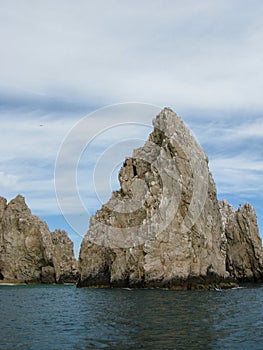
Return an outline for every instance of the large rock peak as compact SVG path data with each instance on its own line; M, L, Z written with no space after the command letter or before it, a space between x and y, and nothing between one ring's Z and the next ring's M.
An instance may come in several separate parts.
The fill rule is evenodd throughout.
M19 195L7 204L6 198L0 197L0 273L1 279L9 280L20 282L36 282L55 283L72 282L76 281L77 275L77 267L73 252L73 243L70 241L65 232L55 231L54 233L50 232L48 226L39 217L32 215L30 210L26 204L23 196Z
M143 147L134 150L132 157L125 160L119 174L120 190L113 193L110 199L90 220L90 228L81 245L80 258L80 277L79 286L92 286L96 285L111 286L125 285L132 286L161 286L177 288L190 288L220 281L225 283L229 275L226 269L226 256L227 244L216 194L216 188L208 167L207 157L181 119L170 108L165 108L153 121L154 129Z

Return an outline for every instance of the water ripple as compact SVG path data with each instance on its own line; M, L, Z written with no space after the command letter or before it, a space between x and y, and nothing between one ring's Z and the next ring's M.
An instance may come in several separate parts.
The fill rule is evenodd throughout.
M215 291L193 291L181 292L161 290L135 290L131 291L119 289L77 289L73 286L0 286L1 311L0 336L0 349L59 349L152 349L262 349L263 341L263 288L249 288L223 291L219 293Z

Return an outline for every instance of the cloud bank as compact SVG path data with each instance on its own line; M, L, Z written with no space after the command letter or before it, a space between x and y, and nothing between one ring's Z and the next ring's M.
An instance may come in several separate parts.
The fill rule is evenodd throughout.
M56 96L68 101L88 101L102 105L114 102L139 101L163 105L175 104L180 108L246 108L261 109L263 104L261 96L263 76L262 66L263 52L262 44L263 32L262 16L263 4L260 0L251 2L234 0L226 1L194 0L182 1L135 1L130 5L120 1L98 1L94 3L81 0L76 4L71 1L46 1L42 3L21 0L6 2L1 6L0 22L1 60L0 78L2 91L16 91L20 93L33 93L39 96Z

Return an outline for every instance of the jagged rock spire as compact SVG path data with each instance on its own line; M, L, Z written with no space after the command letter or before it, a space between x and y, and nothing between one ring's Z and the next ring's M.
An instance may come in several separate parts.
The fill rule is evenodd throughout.
M207 157L181 119L169 108L165 108L153 121L154 129L143 147L134 150L132 157L125 160L119 174L120 190L113 193L109 201L90 219L90 228L82 243L79 260L80 268L80 277L79 286L117 286L121 285L136 286L166 286L180 288L208 285L217 281L225 282L229 275L226 269L226 238L223 231L214 181L209 171Z

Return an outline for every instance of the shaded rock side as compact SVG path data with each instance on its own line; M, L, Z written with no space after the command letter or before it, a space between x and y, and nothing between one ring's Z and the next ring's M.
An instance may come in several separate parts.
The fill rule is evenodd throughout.
M73 252L73 245L64 231L60 231L50 232L47 225L39 217L32 215L30 210L27 206L23 197L19 195L8 204L5 198L0 197L0 277L5 280L30 283L53 283L57 282L60 283L70 281L76 281L77 277L77 267Z
M223 228L227 239L227 248L226 267L232 277L241 282L263 282L263 255L262 242L259 233L256 214L254 209L251 205L247 203L243 206L240 206L237 211L229 204L225 201L219 203L220 207L220 211L222 215Z
M90 228L82 242L79 259L80 278L77 286L118 286L141 287L199 288L220 283L228 283L229 274L226 270L226 240L216 195L216 188L208 167L207 157L180 118L170 108L165 108L153 121L154 129L144 146L134 151L132 157L126 159L119 173L120 190L112 193L112 197L90 220Z
M53 232L51 232L52 244L51 248L53 253L53 263L55 270L56 279L57 283L75 283L78 276L78 270L77 263L74 257L74 251L73 242L69 238L66 232L62 230L56 230Z

